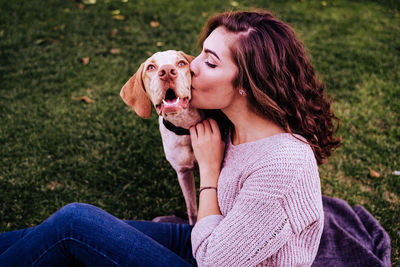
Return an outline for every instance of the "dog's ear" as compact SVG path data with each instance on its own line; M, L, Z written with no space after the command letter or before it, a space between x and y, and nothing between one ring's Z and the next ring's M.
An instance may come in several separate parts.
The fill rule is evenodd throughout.
M182 56L190 63L195 57L190 55L188 55L182 51L178 51L178 53Z
M151 116L152 109L152 105L150 100L147 94L146 94L142 78L142 76L144 69L144 64L141 64L140 68L137 71L126 83L121 90L120 95L124 102L134 110L139 116L143 118L147 118Z

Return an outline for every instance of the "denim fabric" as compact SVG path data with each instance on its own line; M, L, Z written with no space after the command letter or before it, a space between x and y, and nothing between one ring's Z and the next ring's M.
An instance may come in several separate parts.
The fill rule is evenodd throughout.
M30 228L0 234L0 266L192 266L196 264L192 256L190 236L192 227L184 224L160 223L145 221L123 221L94 206L77 203L72 203L62 208L38 226Z

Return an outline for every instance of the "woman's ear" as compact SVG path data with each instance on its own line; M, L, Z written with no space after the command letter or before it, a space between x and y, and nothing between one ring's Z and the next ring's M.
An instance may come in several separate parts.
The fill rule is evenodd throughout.
M142 76L144 69L144 64L142 64L137 71L126 83L122 88L120 92L120 95L124 102L136 112L139 116L143 118L147 118L151 116L152 109L152 105L150 100L147 94L143 83Z

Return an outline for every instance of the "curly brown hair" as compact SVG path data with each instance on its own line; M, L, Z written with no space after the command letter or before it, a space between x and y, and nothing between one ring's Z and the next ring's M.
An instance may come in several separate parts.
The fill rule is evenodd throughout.
M294 32L290 26L276 18L268 11L262 10L255 12L227 12L216 15L209 19L199 38L200 47L213 30L221 26L230 32L238 34L237 39L230 48L231 55L238 69L238 74L233 82L234 88L242 88L246 90L250 104L259 112L279 125L289 133L304 136L312 148L318 164L323 164L332 153L334 149L340 145L341 140L333 135L339 126L340 121L331 110L331 104L324 91L324 86L318 78L302 44L296 37Z

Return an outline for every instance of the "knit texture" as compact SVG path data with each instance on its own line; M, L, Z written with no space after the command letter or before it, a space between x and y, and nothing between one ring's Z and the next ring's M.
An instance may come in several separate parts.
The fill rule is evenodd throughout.
M311 146L297 139L306 140L300 136L285 133L276 135L259 140L234 146L228 135L225 156L218 183L218 202L222 215L212 215L203 218L195 224L191 236L193 254L199 266L310 266L316 256L323 228L324 220L320 182L317 164Z

